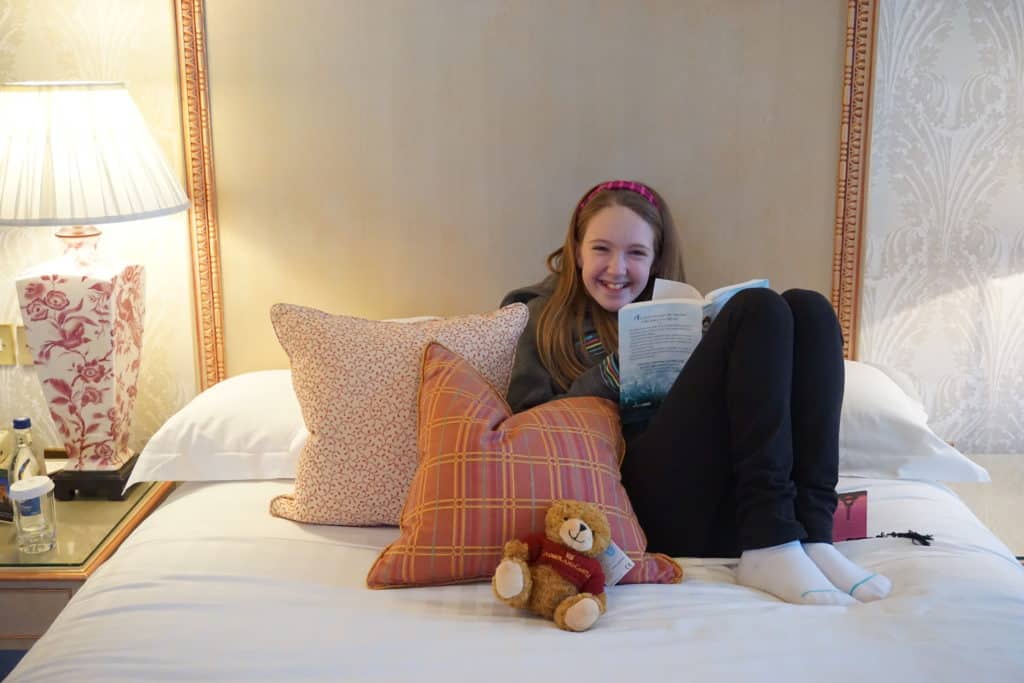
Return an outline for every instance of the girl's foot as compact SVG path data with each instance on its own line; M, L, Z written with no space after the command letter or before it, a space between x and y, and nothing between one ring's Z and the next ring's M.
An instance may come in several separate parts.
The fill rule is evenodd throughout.
M739 584L767 592L787 602L795 604L850 605L857 603L850 595L837 589L814 563L805 551L798 540L781 545L745 551L741 555L736 575Z
M826 543L806 543L803 547L810 559L835 586L862 602L868 602L878 600L887 596L891 589L891 582L885 576L865 570L851 561L839 552L833 545Z

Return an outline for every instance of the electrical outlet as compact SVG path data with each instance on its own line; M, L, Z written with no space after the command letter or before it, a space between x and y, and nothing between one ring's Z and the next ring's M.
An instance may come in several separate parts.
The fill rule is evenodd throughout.
M26 327L22 325L17 327L16 334L17 351L19 364L25 366L30 366L34 364L33 356L28 344Z
M17 364L17 348L15 342L15 329L13 325L9 324L0 324L0 366L12 366Z

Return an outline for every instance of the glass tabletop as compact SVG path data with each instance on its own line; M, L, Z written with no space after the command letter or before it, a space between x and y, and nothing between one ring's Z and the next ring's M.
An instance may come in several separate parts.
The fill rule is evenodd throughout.
M24 554L17 548L14 523L0 522L0 567L26 568L35 567L71 567L83 565L142 500L155 484L151 483L139 483L131 488L123 501L112 501L96 498L75 499L68 501L56 501L57 543L52 550L38 554Z

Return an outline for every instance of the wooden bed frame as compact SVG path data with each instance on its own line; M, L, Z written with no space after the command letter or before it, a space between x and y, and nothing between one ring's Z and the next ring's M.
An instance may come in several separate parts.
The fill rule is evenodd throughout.
M221 256L217 224L215 171L212 150L212 134L204 10L204 0L175 0L178 41L183 126L186 157L186 186L193 205L189 213L199 372L199 387L203 389L225 378L224 323L221 282ZM868 180L871 98L875 32L877 20L877 0L848 0L842 111L839 129L839 158L836 189L831 299L843 328L845 357L855 358L858 315L862 236Z

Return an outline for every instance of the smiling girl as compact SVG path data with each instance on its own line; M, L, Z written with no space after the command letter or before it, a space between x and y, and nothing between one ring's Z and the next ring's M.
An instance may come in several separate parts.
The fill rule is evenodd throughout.
M692 557L738 557L737 582L794 603L846 605L883 598L891 590L888 579L854 565L831 545L838 472L838 433L844 374L841 331L829 302L817 292L792 289L780 295L768 289L748 289L733 296L712 323L652 419L623 425L626 449L621 478L653 552ZM526 302L531 319L519 342L507 398L515 412L564 396L596 396L619 401L617 311L632 301L649 299L655 278L684 279L676 230L664 201L652 188L634 181L614 180L590 188L575 206L563 246L547 257L550 276L540 283L510 292L501 303Z

